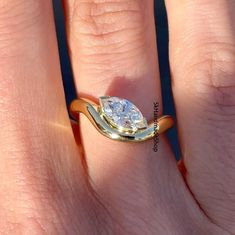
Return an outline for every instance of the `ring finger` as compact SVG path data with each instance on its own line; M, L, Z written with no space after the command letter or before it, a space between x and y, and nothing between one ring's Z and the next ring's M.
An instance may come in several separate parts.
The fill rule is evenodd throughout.
M105 1L69 0L64 2L66 15L68 39L70 48L70 54L78 93L80 97L96 98L106 95L122 97L132 100L143 112L147 119L153 119L153 102L159 102L161 108L161 98L159 74L157 59L153 5L153 1L120 1ZM152 149L154 144L150 141L140 144L131 144L115 142L100 135L91 125L87 119L81 117L81 135L90 176L97 192L102 196L102 200L109 203L109 209L122 216L121 223L127 226L133 223L133 213L135 219L145 227L145 220L161 234L167 234L162 231L162 227L155 227L161 217L161 222L171 227L169 217L179 222L177 216L181 209L187 212L185 199L191 200L178 173L174 158L167 142L164 137L160 138L159 150L156 154ZM167 206L173 202L180 206L172 210ZM189 217L185 213L182 220L187 221ZM181 193L176 193L178 187L182 187ZM192 228L192 223L188 220L188 225Z

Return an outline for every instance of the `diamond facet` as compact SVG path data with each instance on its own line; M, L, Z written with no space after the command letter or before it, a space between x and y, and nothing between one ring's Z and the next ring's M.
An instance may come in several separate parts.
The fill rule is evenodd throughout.
M136 130L147 128L147 122L138 108L133 104L129 101L125 99L121 99L117 97L101 97L100 100L101 112L108 123L109 123L121 131L134 132L138 131Z

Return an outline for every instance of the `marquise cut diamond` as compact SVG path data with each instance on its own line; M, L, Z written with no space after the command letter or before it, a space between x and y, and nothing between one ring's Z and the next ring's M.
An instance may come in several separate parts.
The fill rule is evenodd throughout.
M147 122L138 108L133 104L129 101L125 99L121 99L117 97L101 97L100 100L101 111L103 115L107 122L111 124L113 126L122 131L132 132L136 132L137 130L147 128Z

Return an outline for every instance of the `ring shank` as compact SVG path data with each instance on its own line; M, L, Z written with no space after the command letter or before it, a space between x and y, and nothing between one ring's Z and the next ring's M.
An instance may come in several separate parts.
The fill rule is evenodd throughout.
M83 113L90 121L97 130L102 134L109 138L116 140L128 142L140 142L145 141L165 132L169 129L174 125L174 121L172 117L168 115L159 117L158 119L150 123L148 128L142 131L137 132L133 134L127 133L121 133L115 130L102 119L98 111L98 105L91 101L87 99L77 99L71 102L70 109L70 113L78 122L79 118L79 113Z

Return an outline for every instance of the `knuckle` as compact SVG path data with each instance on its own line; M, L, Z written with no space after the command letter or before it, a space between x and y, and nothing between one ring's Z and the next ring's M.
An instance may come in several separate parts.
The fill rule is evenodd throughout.
M120 45L124 43L127 44L129 39L133 42L134 38L142 37L143 24L145 24L144 17L145 19L145 12L143 6L143 2L139 0L123 1L96 1L86 1L85 2L75 1L73 8L73 12L70 16L69 22L72 24L71 30L73 31L72 35L76 37L80 37L80 40L90 43L84 43L86 48L96 46L100 47L110 45ZM126 34L131 35L131 37L127 37ZM116 46L111 46L114 48ZM89 49L88 52L89 55Z
M234 80L235 72L235 45L226 43L208 43L210 44L205 44L198 48L199 51L202 52L200 58L192 58L192 61L194 61L191 66L188 66L193 73L197 73L197 71L203 75L201 79L207 78L206 81L212 86L216 88L220 88L232 86L235 86L235 78Z
M222 116L226 116L235 119L235 52L235 45L230 44L226 43L211 43L205 44L198 48L199 53L202 52L199 58L198 54L194 57L193 55L185 64L187 67L188 75L190 79L190 84L193 88L193 91L196 92L196 96L202 101L201 103L207 107L207 111L216 113Z
M149 17L150 1L135 0L125 1L119 0L113 1L107 0L75 1L74 5L68 6L67 24L70 24L67 28L72 64L79 62L82 66L78 72L80 78L86 75L86 78L96 77L96 79L89 79L92 86L97 87L97 81L103 88L103 85L111 82L109 77L121 77L119 76L132 77L134 73L136 77L149 74L150 66L145 66L154 57L148 56L152 54L151 48L154 48L155 42L153 39L151 30L147 23ZM133 65L139 68L133 71ZM75 52L79 50L79 55Z
M182 77L183 82L176 82L176 77L173 84L185 94L186 93L194 103L193 104L196 110L200 110L197 115L199 119L203 119L203 122L208 122L208 125L212 125L216 130L221 128L225 131L228 131L235 127L234 125L228 125L229 122L235 122L235 45L228 43L209 42L211 43L204 43L196 48L188 55L180 56L182 65L181 63L180 69L175 67L173 73L176 73L178 78Z

